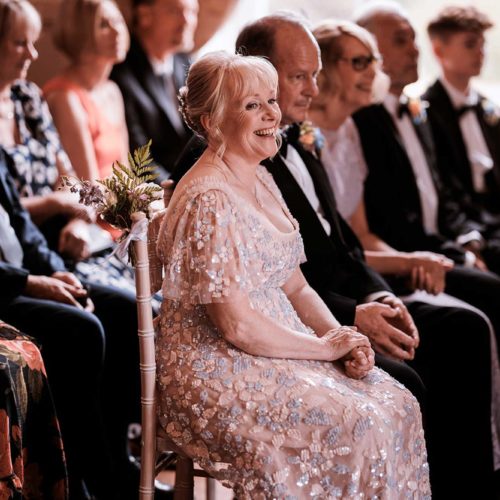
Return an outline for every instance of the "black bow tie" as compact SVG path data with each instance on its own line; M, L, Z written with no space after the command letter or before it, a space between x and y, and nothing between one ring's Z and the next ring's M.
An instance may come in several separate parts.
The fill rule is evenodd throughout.
M411 116L410 113L409 109L408 104L407 102L401 102L398 107L397 110L397 115L398 119L400 119L405 115L403 114L408 114L408 116Z
M464 105L456 109L456 112L459 118L469 111L476 111L474 110L478 107L477 106L475 103L474 105L468 104L469 105Z

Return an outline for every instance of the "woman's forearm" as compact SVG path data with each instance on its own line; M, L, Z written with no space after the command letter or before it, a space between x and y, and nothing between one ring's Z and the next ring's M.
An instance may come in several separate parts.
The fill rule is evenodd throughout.
M28 211L35 224L39 225L57 214L61 213L61 206L56 191L47 195L39 196L33 196L25 197L21 199L22 204Z
M319 337L294 330L281 324L250 307L248 299L241 299L233 302L226 302L222 304L207 304L207 311L212 321L227 341L249 354L268 357L296 359L302 359L332 361L332 350L330 344Z
M306 325L313 329L316 334L321 337L329 330L339 327L340 325L324 302L314 290L307 284L287 295L302 322Z

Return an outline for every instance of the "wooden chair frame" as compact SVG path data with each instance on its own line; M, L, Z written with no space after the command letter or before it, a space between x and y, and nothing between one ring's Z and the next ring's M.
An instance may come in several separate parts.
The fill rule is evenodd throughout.
M207 477L207 500L215 500L215 480L202 470L194 470L193 461L177 448L161 429L157 429L156 406L156 371L153 314L151 299L151 295L161 288L161 264L156 256L156 241L159 225L164 212L159 212L148 226L148 240L138 240L132 242L135 256L135 269L136 295L138 315L138 329L140 360L141 388L141 420L142 428L141 451L141 470L139 492L139 500L154 500L154 483L156 475L162 467L157 467L158 451L171 450L176 453L176 464L174 500L193 500L194 476ZM146 218L145 213L139 212L132 215L133 222L138 222ZM150 257L153 262L150 269Z

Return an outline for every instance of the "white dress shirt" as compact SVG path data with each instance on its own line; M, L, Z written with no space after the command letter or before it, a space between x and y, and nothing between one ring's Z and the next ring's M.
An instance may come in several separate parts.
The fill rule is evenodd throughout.
M315 190L313 181L306 166L299 154L293 146L289 145L287 147L286 157L282 155L283 160L304 193L310 204L316 213L326 233L329 235L331 234L331 227L329 223L325 218L321 205ZM366 303L379 300L385 297L390 296L394 296L390 291L381 291L370 294L362 300Z
M159 60L154 58L148 58L155 75L163 79L167 96L169 101L167 111L168 116L172 125L180 135L185 132L183 122L178 109L179 105L177 95L174 78L174 59L172 55L163 60Z
M364 195L364 182L369 172L363 154L359 134L353 120L349 117L337 130L320 129L326 141L321 154L321 159L327 173L336 198L338 210L344 219L349 220L353 215Z
M480 193L485 191L485 182L484 177L487 172L492 169L494 163L483 135L479 121L475 112L471 110L462 114L459 119L459 124L464 142L466 147L468 157L472 170L472 178L475 191ZM440 80L449 96L454 108L457 109L467 105L476 105L479 101L479 96L475 90L469 89L466 94L454 88L443 76Z
M283 157L284 162L304 193L314 211L315 211L323 227L329 236L331 233L331 228L329 222L325 219L323 210L315 190L313 181L306 166L296 149L288 144L287 149L286 157Z
M24 256L23 250L17 237L14 230L11 225L9 215L0 204L0 260L11 264L17 267L22 267Z
M384 101L384 106L392 117L401 138L412 167L418 189L421 204L424 230L428 234L436 234L438 231L438 195L434 184L429 166L421 144L408 113L404 113L401 117L398 118L399 98L390 93Z

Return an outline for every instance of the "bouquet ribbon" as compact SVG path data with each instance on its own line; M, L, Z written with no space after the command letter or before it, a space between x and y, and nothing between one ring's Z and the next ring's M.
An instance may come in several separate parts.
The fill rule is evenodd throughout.
M146 240L147 238L148 219L145 218L133 223L130 230L127 235L116 247L110 255L111 256L116 255L119 259L123 261L127 255L128 248L132 241Z

